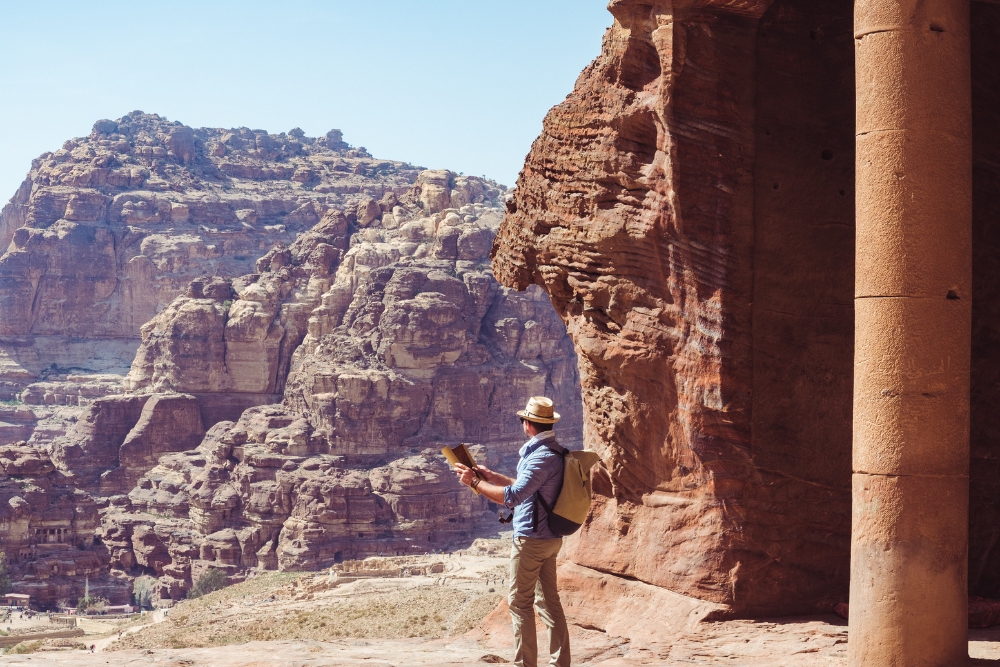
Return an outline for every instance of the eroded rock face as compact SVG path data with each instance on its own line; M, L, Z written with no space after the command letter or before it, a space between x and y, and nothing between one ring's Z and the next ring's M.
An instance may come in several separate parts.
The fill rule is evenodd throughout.
M24 186L5 208L0 225L0 243L10 246L0 262L1 335L139 336L139 328L200 275L238 276L252 271L255 260L275 243L288 243L319 220L330 207L355 210L358 202L406 192L419 171L403 163L373 160L363 149L351 149L347 144L287 134L274 135L258 130L193 129L152 114L137 112L113 121L99 121L90 136L67 141L63 148L35 159Z
M277 392L283 403L249 408L236 420L216 423L196 450L163 456L128 495L128 503L116 504L104 515L104 542L110 546L112 568L126 577L149 571L159 577L162 595L180 596L206 567L220 568L237 579L256 569L308 570L375 553L418 553L459 542L496 525L488 503L459 487L438 452L442 443L470 442L486 445L490 462L513 455L524 438L514 414L528 396L545 393L555 398L564 416L559 433L569 446L582 438L575 355L561 322L539 289L522 295L496 284L486 259L499 219L498 210L472 205L421 216L422 210L397 206L390 223L373 221L347 238L344 216L329 216L287 248L278 247L257 261L258 273L211 286L195 285L143 328L143 341L126 383L135 392L185 391L197 396L203 407L219 394Z
M279 135L247 130L195 130L138 112L114 121L98 121L92 134L40 159L0 219L0 239L10 247L0 259L0 396L24 402L0 410L0 437L25 441L0 450L0 543L10 548L16 590L43 593L41 604L78 597L87 575L93 591L123 603L133 576L158 576L163 596L181 598L206 567L220 567L236 579L255 569L310 569L377 552L422 552L468 538L495 519L484 501L458 486L438 453L442 441L474 440L487 445L494 466L522 440L512 414L528 394L546 392L565 403L567 441L580 439L580 413L573 348L543 294L518 295L496 285L486 261L506 190L492 181L379 160L344 143L338 131L314 140L297 131Z
M609 4L616 21L605 37L603 54L582 74L569 98L550 112L530 153L493 249L494 270L502 283L518 289L542 285L564 320L580 357L587 443L602 453L594 513L567 553L571 561L596 571L619 574L745 613L788 613L827 609L847 595L849 540L853 214L847 193L852 179L853 93L850 5L796 2L618 2ZM810 241L792 244L787 240L812 219L817 196L829 225L810 232Z
M10 445L0 446L0 543L18 592L31 594L35 604L54 605L59 599L76 600L79 588L78 579L89 578L92 593L102 596L121 604L129 601L128 583L110 576L108 551L94 539L100 525L99 500L86 491L76 487L72 480L59 471L46 453L24 442Z
M333 456L325 439L316 433L306 418L292 414L280 406L263 406L247 410L237 423L222 422L213 427L196 450L164 456L130 493L126 503L105 515L103 534L111 553L111 567L124 573L143 571L158 575L164 596L180 597L207 567L220 568L236 579L255 569L309 570L373 553L422 553L470 536L484 519L496 521L484 500L455 485L453 473L434 449L378 465L377 456Z
M522 295L497 285L485 261L499 216L492 212L476 215L471 206L463 218L454 210L412 220L400 228L371 227L355 235L353 244L344 254L346 224L341 216L329 217L286 249L276 249L257 262L260 273L234 280L232 298L225 288L214 297L180 297L143 328L144 339L125 385L133 391L187 391L210 403L214 394L277 394L291 411L306 416L333 454L394 455L415 443L468 441L507 444L520 438L518 423L510 417L529 395L547 394L565 406L564 436L570 444L580 438L575 359L562 325L539 290Z
M635 587L678 592L704 602L699 615L807 613L847 599L850 522L855 261L855 51L851 3L820 0L642 2L615 0L608 6L616 21L606 36L602 55L582 74L572 95L550 112L528 158L494 247L494 269L500 282L514 287L543 286L566 323L580 356L587 443L603 453L594 512L582 535L570 542L564 576L569 602L613 617L629 605L609 592L622 584L617 574L636 579ZM975 1L972 5L974 219L969 587L972 594L996 597L998 587L996 424L996 275L997 153L997 7ZM598 626L615 633L614 620ZM655 627L630 629L636 637Z
M415 187L421 169L400 162L375 159L362 148L351 148L337 129L320 138L306 137L299 129L274 135L261 130L192 128L156 115L133 112L115 121L99 120L89 136L67 141L60 150L36 158L23 185L0 213L0 330L0 400L20 400L38 407L39 431L32 443L45 446L66 432L68 418L80 411L60 411L58 406L80 406L100 396L121 393L121 378L130 366L141 336L141 327L202 277L231 279L254 272L256 260L276 246L289 246L303 233L335 213L343 223L363 227L394 220L394 206L423 210L422 186ZM424 180L444 189L426 202L428 213L453 204L495 204L503 189L491 181L440 171ZM235 355L256 353L252 314L243 312L242 342L233 337ZM236 418L247 405L273 401L280 391L267 386L258 399L237 401L220 409L222 416ZM320 260L336 264L334 253ZM11 432L8 443L22 435Z

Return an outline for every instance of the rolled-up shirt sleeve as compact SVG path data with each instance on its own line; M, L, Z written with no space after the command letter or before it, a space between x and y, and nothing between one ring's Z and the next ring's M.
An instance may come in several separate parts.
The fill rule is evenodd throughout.
M549 464L552 460L542 457L531 457L525 464L525 468L512 485L504 487L504 505L509 508L513 508L523 502L538 490L547 480L550 475Z

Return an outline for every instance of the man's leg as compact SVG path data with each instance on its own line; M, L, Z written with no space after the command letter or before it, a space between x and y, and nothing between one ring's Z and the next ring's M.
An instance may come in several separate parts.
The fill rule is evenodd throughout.
M535 602L540 617L548 628L550 665L554 667L570 667L570 651L568 629L557 586L557 558L562 542L559 538L558 540L545 540L552 543L547 551L548 555L542 563L536 588Z
M536 585L547 551L544 543L552 541L527 538L515 538L512 546L511 563L511 582L508 599L513 625L515 648L514 664L518 667L537 667L537 643L533 605Z

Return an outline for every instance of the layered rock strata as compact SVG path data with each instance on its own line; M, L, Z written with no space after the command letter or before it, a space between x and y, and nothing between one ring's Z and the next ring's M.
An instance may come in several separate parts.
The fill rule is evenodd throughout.
M491 465L503 466L523 439L514 414L528 394L550 394L564 407L566 443L580 442L582 426L575 353L544 292L518 294L496 284L487 261L506 190L492 181L378 159L345 144L336 130L321 138L245 130L196 130L138 111L114 122L99 121L92 134L36 161L28 179L0 217L0 238L10 246L0 260L0 389L11 404L0 411L0 437L18 444L0 453L0 462L14 470L2 485L11 518L0 525L0 544L10 545L16 590L30 588L42 605L76 598L89 576L92 590L124 603L134 576L155 575L163 597L182 597L205 568L218 567L235 579L259 569L309 569L379 552L420 553L466 540L497 525L488 503L458 486L438 453L443 443L474 442Z
M163 457L158 466L146 474L125 500L115 502L129 512L109 511L101 534L110 551L112 569L125 573L146 572L159 578L162 596L180 598L206 567L219 568L235 579L257 569L306 570L329 566L341 560L380 553L405 554L436 550L457 540L469 540L487 512L489 522L495 521L484 500L455 485L453 475L436 451L431 449L375 467L352 464L343 457L330 456L306 419L288 413L279 406L263 406L247 410L238 423L222 422L215 426L196 450Z
M277 248L258 261L258 273L226 283L196 284L143 328L144 339L126 383L137 400L147 392L189 392L210 405L213 392L284 390L282 404L250 408L236 420L216 423L197 450L166 456L105 514L103 532L115 571L127 576L145 572L159 576L162 595L180 596L206 567L216 567L238 578L256 569L310 569L374 553L419 553L468 539L497 525L487 502L458 487L438 452L442 443L472 442L486 445L492 464L513 455L523 437L514 414L529 394L553 395L564 410L563 441L572 446L581 439L576 360L561 323L539 289L520 295L495 283L486 260L500 216L498 212L469 205L410 220L400 227L375 224L355 233L345 254L347 221L335 214L285 248Z
M96 543L100 525L99 500L80 488L58 470L46 454L23 442L0 447L0 546L11 570L16 592L30 594L37 603L52 605L61 600L71 601L75 605L78 596L82 594L81 581L89 580L91 592L118 603L129 602L128 587L110 574L110 558L106 549Z
M754 347L754 256L770 250L768 243L754 244L755 103L766 118L772 100L757 96L754 55L771 57L763 35L805 15L827 27L816 63L832 68L840 63L837 47L850 44L850 8L815 11L793 2L775 3L730 3L725 7L611 2L615 23L605 39L604 53L581 77L572 96L550 113L526 163L494 249L494 269L503 283L521 289L537 283L548 292L567 325L580 357L588 443L603 454L604 467L594 488L600 492L593 515L569 551L569 560L593 570L622 575L741 611L784 612L823 608L846 595L849 518L849 469L813 471L786 458L762 466L767 445L757 448L751 415L756 406ZM812 129L816 155L784 156L780 171L793 172L809 162L813 181L836 192L844 171L822 158L824 135ZM782 447L824 447L811 434L801 439L805 416L785 416ZM824 325L831 334L850 326L849 308L837 310L835 290L817 301L816 309L830 308ZM779 227L798 222L798 212L764 200L756 205ZM822 113L834 136L843 117L835 102ZM786 345L768 365L795 361L795 347ZM816 398L821 388L802 384L797 399ZM818 330L799 344L812 351L824 332ZM776 285L787 285L793 271L771 274ZM848 202L836 209L851 224ZM842 363L829 355L820 363Z
M0 400L18 400L40 407L39 417L50 424L35 440L43 445L62 433L52 433L60 417L58 405L77 406L99 396L122 391L101 380L109 376L119 381L130 366L144 324L185 291L192 280L205 276L235 277L254 272L256 260L277 244L287 245L333 210L361 228L392 214L395 205L410 202L431 212L452 206L496 201L502 191L489 182L444 171L427 172L418 183L421 170L405 163L375 159L362 148L350 147L337 129L320 138L307 137L300 129L273 135L262 130L194 128L154 115L135 111L115 121L99 120L89 136L68 140L61 149L36 158L24 183L0 214L0 346ZM275 399L271 394L254 399L242 394L230 401L236 417L241 407Z
M520 289L539 284L550 295L580 354L587 443L602 452L595 510L579 537L570 541L565 572L577 603L612 611L625 603L607 596L620 576L705 601L701 616L799 613L824 609L846 599L849 569L854 331L855 44L851 3L804 0L653 2L616 0L608 6L616 21L605 37L602 55L581 75L571 96L550 112L528 158L494 247L494 270L502 283ZM997 484L992 477L997 394L994 378L995 303L978 298L995 292L995 246L990 219L999 186L989 158L995 153L995 32L1000 16L989 3L972 2L974 182L973 335L971 589L986 594L995 590ZM962 21L900 19L928 40ZM880 181L899 188L912 163ZM922 407L938 395L933 391L913 400ZM883 203L872 202L880 220L889 215ZM885 383L882 398L895 401L895 392ZM952 300L967 298L957 282ZM960 498L949 509L961 515Z

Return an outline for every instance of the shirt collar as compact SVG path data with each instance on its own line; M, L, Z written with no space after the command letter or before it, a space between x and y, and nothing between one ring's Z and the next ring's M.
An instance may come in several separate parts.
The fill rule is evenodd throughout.
M555 438L555 430L550 430L541 432L530 439L521 447L519 454L522 458L529 454L540 444L547 440Z

